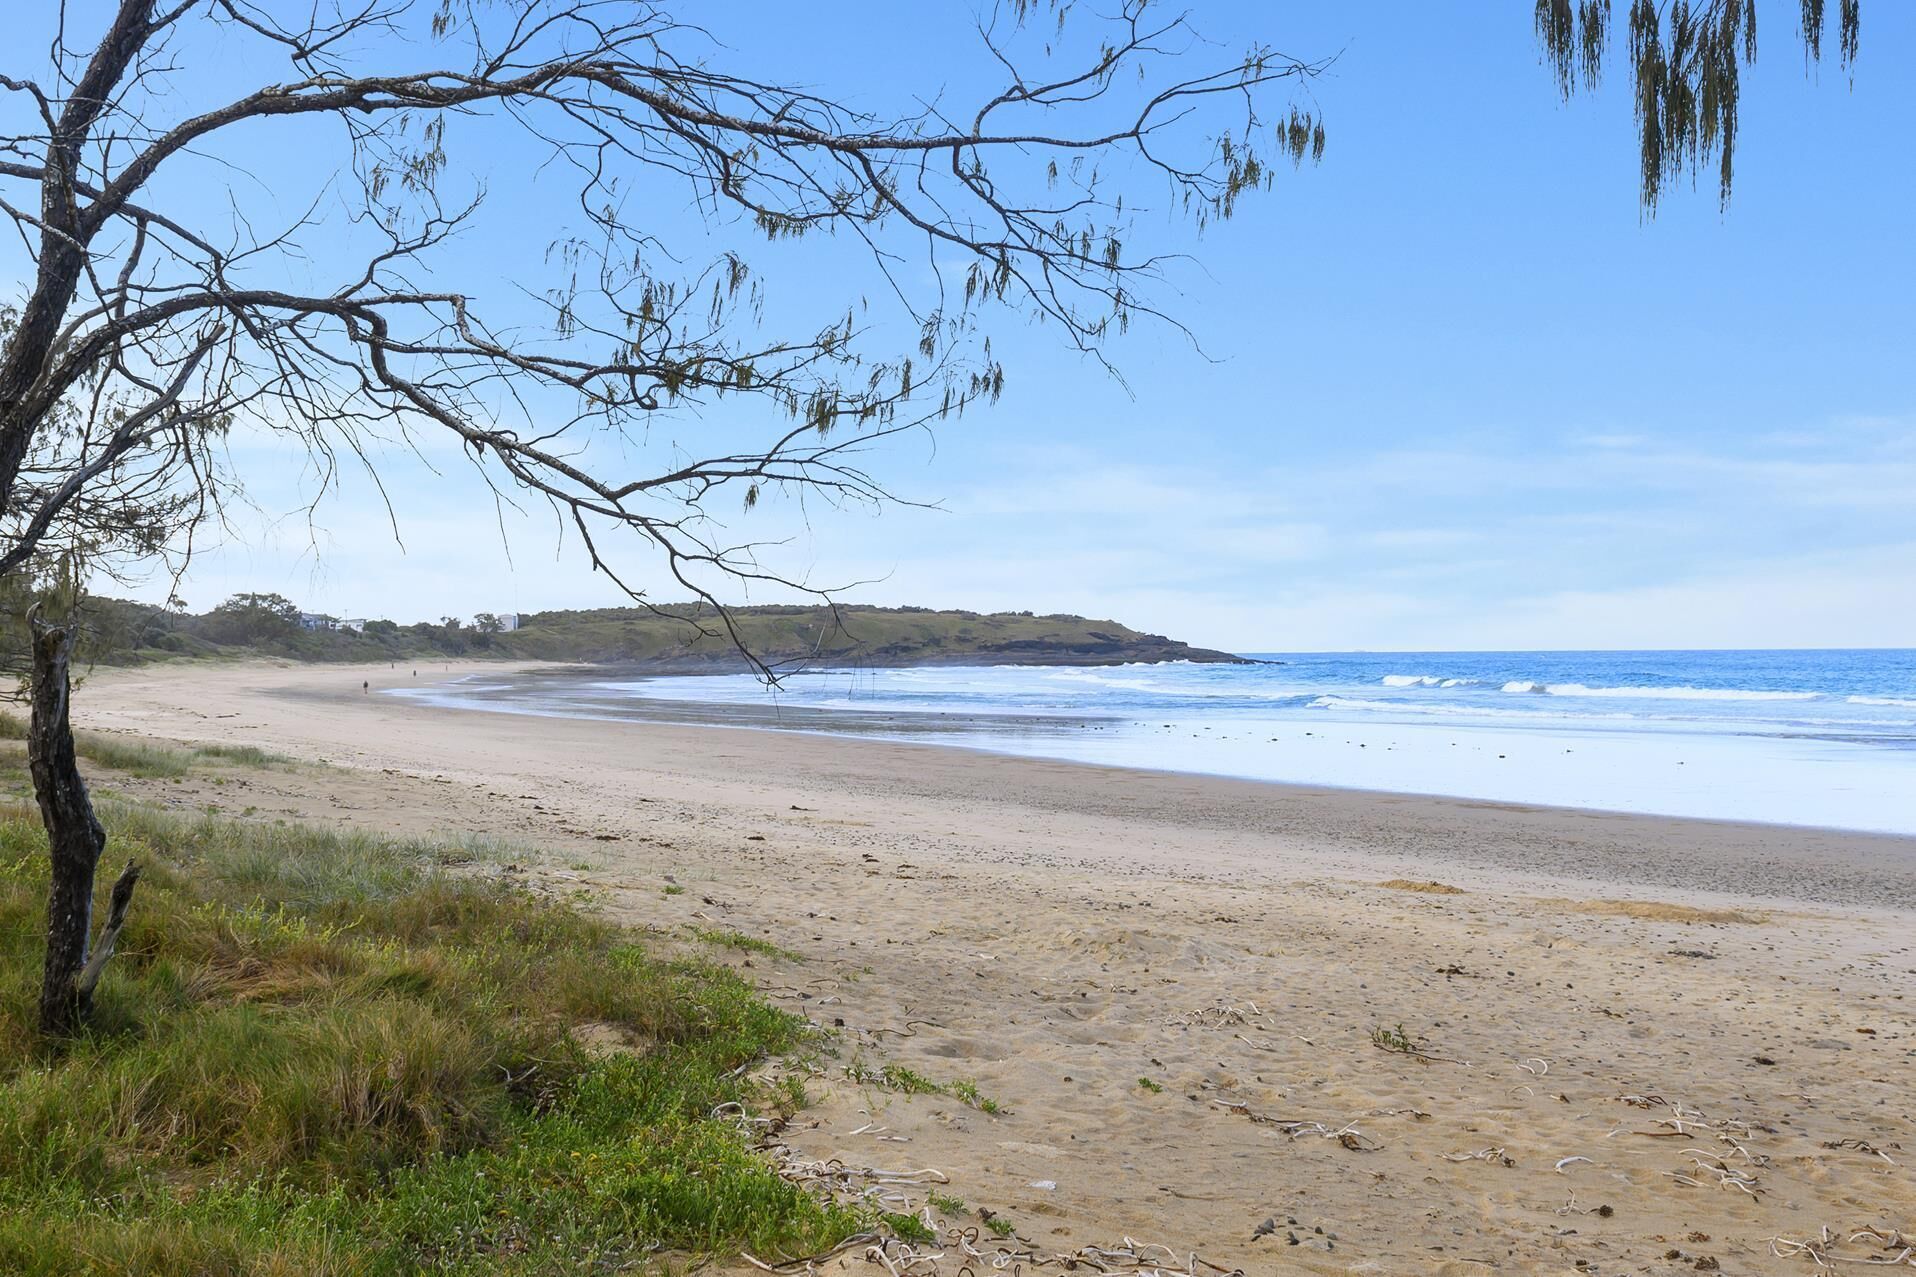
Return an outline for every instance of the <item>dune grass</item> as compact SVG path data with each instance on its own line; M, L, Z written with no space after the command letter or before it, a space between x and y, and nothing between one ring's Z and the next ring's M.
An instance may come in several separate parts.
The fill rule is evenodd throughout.
M32 1023L46 890L44 838L28 805L0 803L0 1273L257 1275L538 1274L616 1271L744 1248L763 1257L816 1253L870 1222L780 1180L714 1106L765 1101L747 1075L753 1061L803 1045L805 1028L724 968L656 956L613 925L489 878L444 867L470 859L471 850L310 828L174 817L151 808L105 803L110 869L135 854L147 867L121 948L100 989L92 1035L55 1052L36 1041Z
M251 767L291 766L295 760L249 745L218 742L184 749L92 731L80 730L74 733L77 754L101 766L144 778L172 779L186 776L196 764L210 760ZM0 739L26 740L27 720L14 712L0 711Z

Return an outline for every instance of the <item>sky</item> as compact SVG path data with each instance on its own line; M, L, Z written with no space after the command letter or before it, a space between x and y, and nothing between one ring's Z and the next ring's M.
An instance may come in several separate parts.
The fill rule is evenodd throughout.
M1899 72L1916 47L1916 6L1867 2L1853 85L1833 64L1807 74L1789 0L1764 3L1762 57L1745 76L1734 202L1720 210L1712 184L1671 192L1654 221L1642 217L1622 50L1604 89L1563 104L1537 57L1527 6L1210 2L1193 16L1228 51L1259 37L1298 57L1336 59L1300 99L1326 121L1327 151L1202 236L1146 212L1143 234L1189 256L1158 297L1192 332L1142 325L1108 350L1122 380L1067 347L1055 331L1000 315L991 333L1008 375L1001 402L869 456L870 469L916 505L845 511L780 504L727 517L728 529L772 541L778 566L857 602L1084 613L1234 651L1916 646L1916 179L1905 141L1916 128L1916 80ZM230 455L253 503L197 555L178 590L197 611L238 590L278 590L314 611L409 620L625 602L548 520L504 512L452 449L379 455L398 530L369 479L348 469L328 484L275 440L238 438ZM748 0L705 14L727 64L819 88L880 111L969 98L990 70L965 3L779 5ZM454 129L453 162L488 191L483 227L441 262L446 277L537 284L546 232L565 209L519 151ZM841 313L854 283L842 244L769 247L759 260L780 317ZM247 198L294 202L326 182L327 152L264 137ZM682 596L637 548L620 566L663 601ZM689 258L705 251L697 221L681 203L660 211ZM0 249L0 281L24 277L18 246ZM254 68L221 54L220 73L244 81ZM133 592L163 600L172 582L153 578Z

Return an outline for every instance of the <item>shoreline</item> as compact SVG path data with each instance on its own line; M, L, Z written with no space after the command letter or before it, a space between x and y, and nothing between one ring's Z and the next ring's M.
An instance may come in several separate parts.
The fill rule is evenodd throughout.
M1909 917L1916 840L1311 789L818 735L477 713L369 695L360 682L412 686L411 670L265 667L102 677L75 697L81 725L159 737L240 742L329 763L109 784L172 808L421 836L485 839L528 884L580 900L659 945L727 961L768 999L832 1035L803 1069L808 1103L778 1137L792 1159L926 1169L945 1197L994 1212L1043 1255L1136 1238L1246 1272L1491 1274L1498 1271L1798 1273L1771 1241L1907 1227L1916 1216L1916 1115L1916 948ZM931 1092L887 1083L892 1067L929 1081ZM1739 1191L1707 1169L1721 1164L1749 1180Z
M632 700L620 713L595 714L489 704L435 704L422 699L414 702L419 708L458 713L485 713L540 718L756 732L969 751L999 758L1031 760L1099 771L1120 771L1238 783L1297 793L1358 795L1386 799L1419 799L1520 812L1537 811L1665 821L1908 843L1911 855L1916 858L1916 834L1800 822L1748 820L1636 811L1620 808L1467 796L1430 791L1266 779L1223 772L1163 767L1157 768L1036 753L1021 753L963 739L977 722L998 723L1008 727L1074 729L1105 721L1118 721L1117 716L980 714L967 717L962 724L940 722L945 716L927 711L882 711L884 722L908 721L925 739L907 738L880 730L859 730L850 726L797 726L772 720L780 713L838 724L857 723L859 712L797 707L768 712L728 703L658 697Z
M605 719L446 707L410 697L362 694L406 690L487 673L537 673L551 662L447 662L421 679L393 667L251 662L194 679L192 688L217 687L256 707L261 699L348 710L351 726L326 718L253 722L199 714L198 725L223 728L300 753L322 744L331 754L409 768L426 765L418 750L369 754L357 737L364 712L392 726L414 725L390 743L461 741L446 757L448 769L485 770L475 748L512 759L518 723L539 722L551 748L635 761L663 745L700 782L713 781L705 762L750 755L748 771L785 771L793 788L862 789L861 777L891 776L890 797L970 801L981 795L1043 811L1068 824L1073 847L1085 853L1108 822L1145 823L1159 836L1151 854L1112 857L1107 850L1080 857L1081 866L1267 881L1307 867L1390 875L1445 874L1498 888L1602 890L1625 895L1676 891L1721 903L1866 909L1894 916L1916 909L1916 836L1818 827L1745 822L1271 781L1094 763L865 736L658 719ZM193 727L195 712L167 689L171 680L126 670L103 688L150 687L141 706L119 704L99 725L164 733ZM89 724L99 691L75 706Z
M993 686L1003 678L998 671L966 670L942 704L880 695L865 697L835 679L776 698L745 693L736 680L635 679L619 671L567 669L500 678L478 675L444 686L419 689L419 697L449 707L654 723L718 724L909 742L933 742L1008 755L1380 794L1452 797L1475 801L1916 837L1916 806L1895 796L1916 790L1916 749L1885 749L1845 734L1742 729L1725 722L1619 724L1611 716L1550 718L1533 724L1432 714L1318 713L1317 703L1256 711L1262 695L1213 717L1202 700L1141 704L1045 695L1056 675L1011 674L1009 699L977 695L974 685ZM1069 686L1104 682L1094 670L1078 670ZM908 687L925 686L921 672Z

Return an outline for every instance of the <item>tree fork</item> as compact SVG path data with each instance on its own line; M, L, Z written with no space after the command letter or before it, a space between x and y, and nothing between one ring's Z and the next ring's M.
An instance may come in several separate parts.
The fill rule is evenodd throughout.
M84 1024L98 980L118 941L139 875L138 865L130 861L113 887L108 919L97 947L90 952L93 892L97 867L107 836L94 811L87 787L78 769L70 716L70 663L75 636L71 627L44 625L32 615L32 708L28 742L29 762L42 819L49 838L50 878L46 949L39 1012L40 1032L55 1037L71 1036Z

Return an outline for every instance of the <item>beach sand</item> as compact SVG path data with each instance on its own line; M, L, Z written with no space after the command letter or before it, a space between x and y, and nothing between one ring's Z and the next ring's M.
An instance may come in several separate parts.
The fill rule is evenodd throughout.
M439 709L365 692L511 666L366 668L259 665L100 671L75 696L83 725L171 740L240 742L333 765L112 785L177 806L411 833L483 834L540 849L519 862L529 880L589 896L617 918L696 945L696 931L740 933L787 951L717 950L788 1008L841 1032L806 1080L814 1102L781 1134L792 1158L939 1174L938 1192L991 1211L1044 1255L1136 1239L1244 1272L1817 1272L1807 1241L1827 1260L1895 1257L1863 1229L1916 1231L1916 840L1269 785L1021 759L929 746L701 726L595 722ZM1002 1112L866 1080L892 1064L939 1083L971 1080ZM927 1185L900 1185L895 1209L924 1204ZM958 1273L963 1257L946 1242L944 1259L918 1272ZM866 1270L855 1251L829 1266Z

